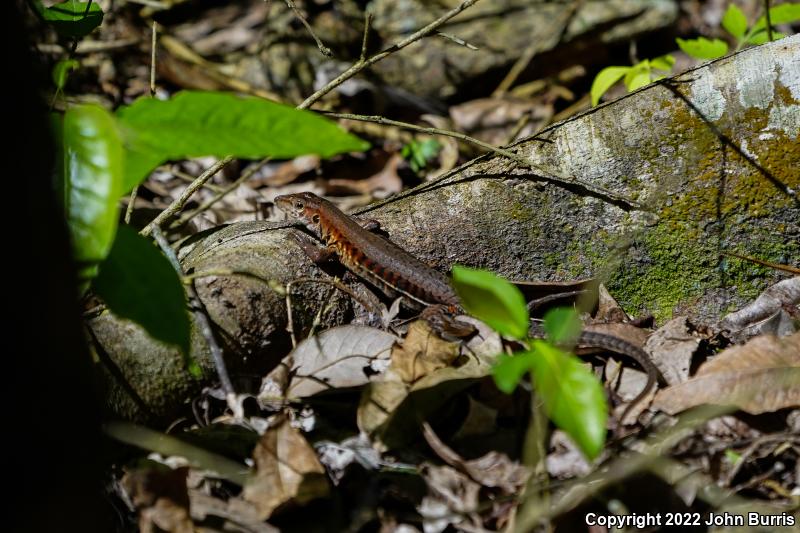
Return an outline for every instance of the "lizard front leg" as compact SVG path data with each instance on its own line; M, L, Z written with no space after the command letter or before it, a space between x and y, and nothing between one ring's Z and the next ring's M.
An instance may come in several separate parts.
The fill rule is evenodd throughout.
M335 246L331 245L326 246L322 246L316 241L307 235L299 231L292 231L292 238L303 251L307 257L312 260L315 264L322 264L336 261L338 257Z

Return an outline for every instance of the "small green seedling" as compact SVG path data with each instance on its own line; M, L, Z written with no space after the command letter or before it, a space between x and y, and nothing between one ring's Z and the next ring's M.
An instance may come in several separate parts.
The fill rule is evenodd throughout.
M769 40L769 33L767 27L767 16L762 16L748 29L747 19L741 9L736 4L730 3L722 19L722 27L736 39L735 52L745 46L763 44ZM728 53L729 48L727 42L720 39L709 40L703 37L693 39L676 39L679 46L684 52L695 58L705 60L715 59L723 56ZM772 26L792 23L800 20L800 3L787 3L769 8L770 21ZM777 40L783 38L785 34L772 30L772 39Z
M413 140L404 146L401 151L401 156L407 160L411 168L416 174L427 166L429 161L433 160L437 155L441 149L441 145L436 139L428 139L421 141Z
M590 91L592 104L596 106L603 94L624 77L624 82L628 91L633 91L659 79L663 78L670 72L675 62L674 56L665 55L650 60L646 59L632 66L615 66L607 67L600 71L594 80Z
M596 106L601 97L616 83L623 80L629 92L662 78L671 72L675 61L671 55L666 55L653 59L646 59L632 66L615 66L607 67L600 71L594 80L590 91L592 104ZM721 23L723 28L736 39L736 51L747 45L763 44L769 40L766 15L761 17L748 29L746 17L739 7L732 3L727 9ZM702 60L712 60L723 56L729 52L728 42L718 38L710 39L701 36L693 39L676 39L679 48L691 57ZM769 9L771 26L793 23L800 20L800 3L785 3ZM784 38L785 34L772 30L772 40ZM652 71L654 70L663 72L663 75Z
M498 389L510 394L526 374L530 373L535 390L543 402L545 414L572 438L588 458L593 459L601 452L605 441L608 407L602 385L594 374L577 357L558 348L577 339L581 325L574 309L554 309L545 316L546 340L528 338L529 316L523 295L514 285L490 272L455 266L453 270L453 284L466 310L492 327L503 335L520 341L525 349L508 356L502 355L493 369L493 375Z

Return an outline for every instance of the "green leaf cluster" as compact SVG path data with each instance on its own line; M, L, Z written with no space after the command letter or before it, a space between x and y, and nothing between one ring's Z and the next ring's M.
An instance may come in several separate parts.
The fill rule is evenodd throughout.
M487 271L454 266L452 282L465 309L503 335L519 340L527 348L510 356L502 355L493 369L493 375L498 388L510 394L526 374L530 374L536 392L542 399L545 412L552 421L572 438L587 457L594 458L601 452L605 441L608 407L601 383L582 363L577 357L558 348L577 339L581 325L574 309L563 308L551 310L545 317L546 340L528 338L529 316L523 295L513 284Z
M407 160L410 166L415 173L419 172L427 166L428 162L435 158L441 149L441 144L435 139L428 139L421 141L415 139L403 146L401 150L401 156Z
M616 83L623 79L628 91L632 91L659 79L665 75L654 74L653 69L670 73L674 64L674 58L668 54L651 60L644 60L632 66L615 66L607 67L600 71L594 80L590 91L592 104L596 106L601 97ZM761 16L749 29L745 15L736 4L730 3L721 22L722 27L736 40L736 51L744 46L762 44L768 41L767 16ZM729 52L728 42L717 38L709 39L703 36L692 39L675 38L679 48L689 56L702 60L712 60L723 56ZM785 3L769 8L771 25L775 25L792 23L800 20L800 3ZM772 35L774 41L786 36L781 33L773 30Z
M343 152L365 150L368 144L340 128L337 124L315 114L260 99L210 92L184 92L167 101L142 98L114 114L97 105L80 105L69 108L63 117L54 116L53 126L60 143L57 188L62 199L71 235L74 256L81 267L82 291L93 281L95 290L115 314L136 321L155 339L178 346L185 355L189 353L190 327L183 287L179 275L153 243L127 226L119 226L119 199L144 180L155 167L167 160L206 155L221 157L229 155L245 158L287 158L311 153L326 157ZM54 72L57 85L63 74ZM68 63L63 66L64 72L73 66Z
M646 59L632 66L617 66L607 67L600 71L594 80L590 92L592 104L596 106L603 94L623 78L629 92L645 86L652 82L665 77L666 73L670 72L675 62L674 56L666 55L650 60ZM663 71L663 74L655 71Z

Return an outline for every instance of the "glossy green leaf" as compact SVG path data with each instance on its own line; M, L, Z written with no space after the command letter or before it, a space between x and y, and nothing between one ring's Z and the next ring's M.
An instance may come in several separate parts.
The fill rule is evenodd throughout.
M103 260L107 255L112 245L118 220L118 203L122 189L123 149L113 116L101 107L93 105L84 105L70 108L64 116L61 135L63 144L63 187L67 220L71 232L75 258L78 262L91 263Z
M554 423L571 437L588 458L593 459L601 452L605 441L608 409L602 385L593 373L576 357L563 352L544 341L534 340L532 344L532 353L536 355L530 359L533 366L533 381L536 392L542 399L545 411Z
M770 8L770 17L773 28L776 25L792 23L800 20L800 3L784 3ZM751 30L752 33L757 33L762 30L766 30L766 17L762 16L756 22Z
M654 69L670 72L675 63L675 59L671 54L667 54L655 58L650 61L650 66Z
M522 293L513 285L506 280L486 270L472 269L455 265L452 270L452 282L461 300L463 306L468 312L486 323L500 334L517 339L526 338L528 331L528 310Z
M144 97L117 111L126 144L125 191L130 190L144 180L157 165L166 161L201 156L232 156L253 159L266 157L289 158L307 154L315 154L326 157L345 152L366 150L370 144L348 133L337 124L311 111L302 110L254 97L243 97L228 93L183 91L167 101Z
M70 72L77 69L80 64L77 60L73 59L60 60L53 68L52 73L52 79L58 91L63 90L64 86L65 86Z
M769 37L766 30L762 30L747 38L746 43L749 44L758 45L763 44L769 41ZM777 31L772 31L772 37L773 41L781 39L787 35Z
M90 6L88 2L83 2L75 0L68 0L46 8L38 10L40 14L60 35L70 38L81 38L88 34L102 23L104 14L97 1L93 1Z
M678 38L676 40L680 48L687 54L697 59L715 59L724 56L728 51L728 44L719 39L710 40L704 37L699 38L686 40Z
M177 345L185 356L190 351L190 322L186 307L185 294L178 274L156 246L149 240L141 236L130 226L120 225L111 251L106 259L100 266L100 273L94 281L95 291L115 314L138 323L154 338L165 343Z
M512 393L526 372L532 368L531 358L536 356L529 352L522 352L510 356L506 355L501 355L492 370L493 378L498 389L507 394Z
M740 39L745 35L747 28L747 21L745 16L741 9L736 4L730 3L722 19L722 25L725 30L738 39Z
M598 73L593 82L590 91L592 106L597 105L600 99L607 91L630 71L632 67L612 66L603 69Z
M572 344L577 340L582 328L582 324L575 309L571 307L560 307L552 309L545 314L544 319L544 329L547 335L549 341L555 345Z

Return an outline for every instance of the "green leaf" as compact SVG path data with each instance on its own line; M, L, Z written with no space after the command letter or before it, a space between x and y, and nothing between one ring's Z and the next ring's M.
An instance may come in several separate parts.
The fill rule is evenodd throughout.
M532 368L532 359L535 355L529 352L521 352L511 356L505 355L500 356L497 362L492 369L494 380L498 389L507 394L512 393L526 372Z
M315 154L326 157L345 152L367 150L369 144L345 131L337 124L311 111L301 110L255 97L242 97L227 93L184 91L165 101L147 97L140 98L131 105L117 111L127 149L124 192L129 191L145 179L152 169L165 161L203 156L232 156L251 159L267 157L288 158L306 154Z
M190 322L186 307L185 295L180 278L169 262L151 241L141 236L131 226L121 225L110 253L100 267L99 275L94 281L94 289L114 314L138 323L154 338L165 343L177 345L186 356L190 350Z
M771 22L773 27L777 25L793 23L800 20L800 3L785 3L773 7L769 9ZM752 33L757 33L762 30L766 30L766 17L762 15L756 22L751 30Z
M74 59L60 60L53 68L52 73L52 78L57 90L59 91L63 90L69 75L70 71L75 70L79 67L80 63Z
M645 86L651 82L651 74L649 68L645 69L637 69L630 72L625 79L625 84L628 91L633 91Z
M710 40L704 37L699 38L686 40L679 38L676 39L678 46L687 54L698 59L715 59L724 56L728 51L728 44L719 39Z
M730 3L722 19L722 25L725 30L738 39L740 39L744 36L747 29L747 21L745 16L741 9L736 4Z
M582 324L575 309L571 307L561 307L550 310L546 313L544 319L544 329L550 342L555 345L570 344L576 341L582 329Z
M655 58L650 61L650 65L653 69L657 69L663 71L671 71L675 63L675 59L671 54L667 54Z
M762 30L747 38L746 43L749 44L758 45L763 44L769 41L768 34L766 30ZM787 35L777 31L773 31L772 34L773 41L781 39Z
M63 150L63 184L67 221L71 233L75 259L79 262L90 263L102 261L107 255L112 245L118 221L118 203L122 188L122 145L113 116L101 107L93 105L83 105L70 108L65 114L62 128Z
M60 35L70 38L82 38L101 24L104 14L97 1L93 1L89 7L89 2L83 2L75 0L68 0L38 11L44 20L51 24Z
M534 340L532 344L533 381L536 392L542 399L545 411L554 423L571 437L589 459L593 459L601 452L605 440L608 409L602 385L592 372L586 368L578 358L563 352L544 341Z
M528 310L522 293L513 285L504 279L488 271L468 268L455 265L452 270L452 282L461 300L464 307L468 312L486 323L500 334L518 339L526 338L528 331Z
M590 90L592 105L597 105L601 97L615 84L632 69L631 67L615 66L611 66L603 69L598 73L593 82Z

